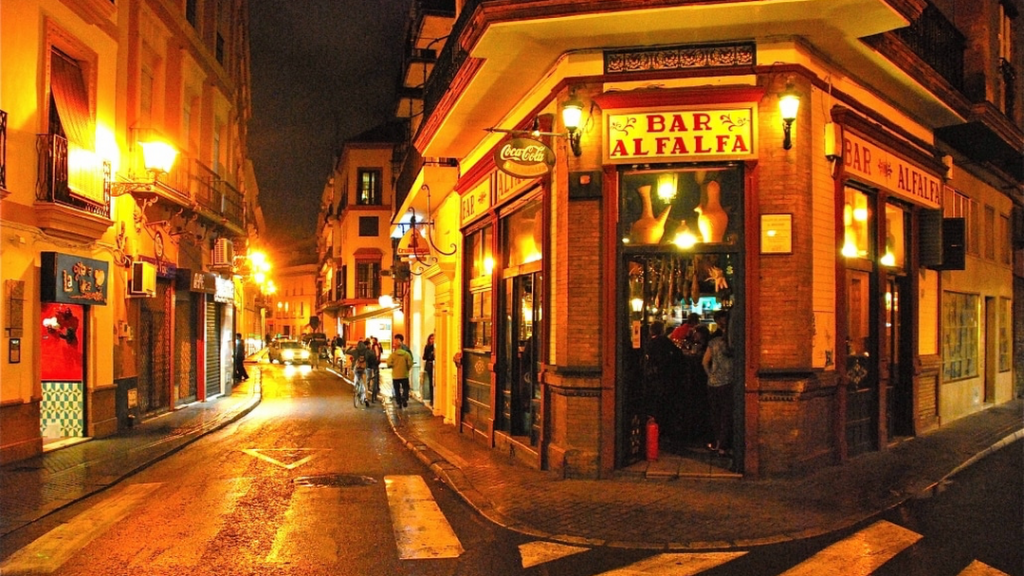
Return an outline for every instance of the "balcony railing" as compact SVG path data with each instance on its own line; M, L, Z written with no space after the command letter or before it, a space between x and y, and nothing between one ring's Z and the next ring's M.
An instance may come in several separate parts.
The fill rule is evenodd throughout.
M444 96L466 58L468 54L459 41L460 36L478 6L484 0L466 0L459 13L443 48L425 85L423 97L424 101L423 119L429 118L433 111Z
M0 189L6 189L6 152L7 122L7 113L0 109Z
M933 5L929 3L918 17L907 27L895 30L895 35L903 41L913 52L957 89L963 93L964 87L964 54L966 42L965 38L953 24Z
M219 177L216 173L200 162L195 160L192 165L190 188L194 194L195 201L203 208L222 216L229 222L240 228L244 228L243 209L243 201L242 194L232 185Z
M59 204L109 219L111 215L109 189L103 185L104 179L102 172L103 166L98 166L94 176L96 180L92 185L103 187L103 204L87 200L79 196L73 195L69 183L68 142L66 138L53 134L40 134L37 139L38 167L36 200Z

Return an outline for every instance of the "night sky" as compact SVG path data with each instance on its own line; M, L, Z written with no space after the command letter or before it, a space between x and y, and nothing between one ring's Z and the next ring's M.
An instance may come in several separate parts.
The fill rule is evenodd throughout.
M267 223L266 240L278 247L293 239L307 238L314 234L320 196L331 170L332 162L343 141L394 117L394 93L398 83L406 24L411 0L253 0L249 2L251 43L253 112L249 127L249 153L255 167L260 201Z

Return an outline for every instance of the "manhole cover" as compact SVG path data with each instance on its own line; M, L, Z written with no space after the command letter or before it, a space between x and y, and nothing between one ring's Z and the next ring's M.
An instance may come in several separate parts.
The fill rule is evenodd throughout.
M364 486L376 483L376 480L371 477L358 475L336 474L325 474L323 475L305 476L294 479L294 483L302 486L321 487L345 487Z

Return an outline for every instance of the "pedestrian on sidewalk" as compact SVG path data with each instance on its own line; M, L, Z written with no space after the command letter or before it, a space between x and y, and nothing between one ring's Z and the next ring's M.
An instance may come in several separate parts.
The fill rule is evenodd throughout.
M234 360L234 378L238 380L247 380L249 377L244 365L244 361L246 356L244 342L241 333L236 333L235 337Z
M424 401L432 402L433 398L433 374L435 355L434 335L430 334L427 339L427 342L424 348L422 356L423 368L423 383L422 388Z
M396 404L401 408L407 408L410 389L409 377L413 363L412 357L408 350L404 347L404 337L401 333L394 336L396 344L387 362L392 370L392 379Z
M367 379L371 394L371 404L376 403L378 399L380 384L380 372L379 368L382 351L382 347L377 341L377 337L370 337L365 342L369 349L369 353L367 357Z

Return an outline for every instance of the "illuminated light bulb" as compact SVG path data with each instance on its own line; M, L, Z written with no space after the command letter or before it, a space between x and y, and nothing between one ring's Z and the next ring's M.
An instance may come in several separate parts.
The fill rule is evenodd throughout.
M868 220L868 212L866 208L855 208L853 212L853 216L855 220L860 222L864 222Z
M698 241L697 237L692 232L687 229L677 233L672 242L678 247L682 249L688 249L693 247Z
M632 311L638 313L642 311L643 307L643 300L640 298L633 298L630 302Z
M484 268L485 274L489 275L492 274L494 266L494 261L493 257L489 256L484 259Z
M852 241L848 239L844 244L841 252L844 257L856 257L858 253L857 247Z
M895 265L895 255L891 252L887 251L884 256L880 259L880 263L884 266L891 267Z

